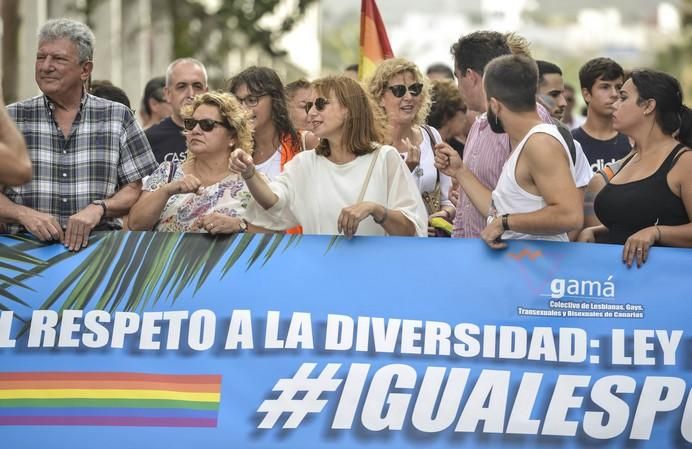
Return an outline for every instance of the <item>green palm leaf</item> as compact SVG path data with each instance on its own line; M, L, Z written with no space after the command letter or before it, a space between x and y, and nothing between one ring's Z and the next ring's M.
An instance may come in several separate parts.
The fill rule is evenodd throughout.
M147 244L147 250L141 264L141 266L134 280L128 301L134 308L144 308L150 299L155 286L160 280L164 269L170 258L177 243L179 242L180 236L176 234L168 233L153 233Z
M142 235L138 233L130 233L126 239L120 256L114 266L107 284L104 289L102 296L96 306L98 309L105 309L108 304L111 303L110 312L113 312L122 298L121 291L118 287L122 287L123 279L127 279L125 276L126 272L133 261L137 246Z
M205 234L150 233L127 233L110 232L92 236L91 240L93 250L69 273L43 302L40 309L84 309L95 299L97 309L115 311L122 305L124 310L130 311L142 308L151 300L157 301L167 292L175 302L187 287L194 285L193 296L209 278L212 272L222 263L220 278L224 278L245 253L254 239L255 234L229 235L211 237ZM0 244L0 257L9 262L0 262L0 267L18 273L15 277L0 275L0 295L28 307L21 299L6 290L10 286L29 288L29 284L21 281L35 276L77 254L65 251L45 261L36 258L25 253L46 245L31 239L15 237L17 244L10 246ZM246 270L250 269L262 257L262 267L274 256L285 241L282 253L299 243L302 235L267 234L262 236L248 259ZM17 263L34 265L27 269L16 266ZM224 261L224 255L232 249L231 253ZM102 289L102 293L97 297L96 293Z
M229 236L218 236L212 240L207 259L198 279L197 285L195 289L195 293L199 290L208 277L209 275L219 262L227 250L236 238L238 234L233 234Z
M274 234L263 234L261 240L257 247L251 256L248 262L246 270L249 270L261 255L269 243L272 239Z
M98 251L113 237L108 236L98 244L90 254L60 283L52 293L39 308L42 309L50 309L62 295L68 290L69 286L79 279L94 263L97 260L101 257L102 251Z
M281 242L287 234L275 234L274 237L272 244L269 249L266 253L262 265L263 266L269 261L275 252L278 248Z
M27 307L30 307L30 305L15 295L5 289L0 289L0 296L2 296L12 301Z
M254 238L256 234L251 234L245 233L236 247L225 263L222 272L221 278L223 278L244 253L247 248Z
M336 246L339 241L340 241L341 237L340 235L334 235L330 240L330 241L326 250L324 254L326 255L332 248Z
M83 271L77 283L72 289L68 297L60 308L61 311L65 309L78 309L83 310L92 298L100 283L105 278L101 275L108 270L113 260L112 255L118 248L121 242L120 235L115 234L105 239L99 247L89 255L90 262Z
M300 241L302 237L302 234L292 234L286 244L282 252L282 254L286 252L292 245L297 245Z
M153 254L152 252L153 262L144 261L142 265L151 267L151 269L145 271L146 275L142 276L144 285L141 294L145 299L145 303L151 297L156 286L163 276L164 270L174 253L175 248L180 239L180 235L169 233L159 233L157 238L152 242ZM160 298L157 296L155 302ZM147 257L151 257L148 253ZM148 265L143 265L148 262Z

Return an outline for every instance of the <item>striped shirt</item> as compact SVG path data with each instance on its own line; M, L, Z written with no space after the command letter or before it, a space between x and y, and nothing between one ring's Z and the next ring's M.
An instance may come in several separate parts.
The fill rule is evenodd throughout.
M495 187L502 171L503 166L512 151L510 140L508 134L498 134L492 131L487 120L487 114L478 115L469 132L464 150L464 163L485 187L492 191ZM478 238L487 224L487 216L489 210L478 212L462 188L454 220L453 237L458 238ZM537 111L542 121L546 123L552 123L551 116L543 106L537 104Z
M55 107L46 96L41 95L8 106L9 115L15 120L26 141L32 163L33 176L31 181L23 186L3 189L3 193L13 202L56 217L62 227L66 227L70 217L86 207L93 201L110 198L122 186L139 180L156 169L157 165L146 136L130 110L123 105L85 93L68 137L64 136L53 115ZM7 229L11 232L25 231L20 225L10 225ZM118 227L113 218L104 223L113 229Z

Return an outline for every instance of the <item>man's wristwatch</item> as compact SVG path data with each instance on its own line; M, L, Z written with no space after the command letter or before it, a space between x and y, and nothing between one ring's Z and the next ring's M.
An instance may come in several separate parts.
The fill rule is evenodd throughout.
M102 218L105 218L107 214L107 208L106 204L104 200L95 200L90 203L101 207L103 211Z
M248 225L247 221L243 218L241 218L239 224L239 231L237 232L243 233L247 232L248 226Z
M508 220L510 214L504 214L503 216L502 214L501 220L502 230L505 231L509 231L510 229L509 225Z

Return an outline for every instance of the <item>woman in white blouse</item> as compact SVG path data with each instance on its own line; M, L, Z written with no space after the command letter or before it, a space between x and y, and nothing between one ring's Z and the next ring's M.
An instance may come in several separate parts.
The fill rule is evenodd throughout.
M221 92L208 92L195 97L192 104L183 109L184 125L187 142L188 156L184 163L164 162L144 183L141 196L131 209L129 217L129 228L135 230L148 230L182 232L230 233L260 230L246 222L243 216L251 196L242 178L230 170L230 154L234 148L250 149L252 145L251 125L247 114L232 94Z
M454 207L448 196L451 180L448 176L438 172L434 165L434 146L443 141L437 129L424 125L431 106L431 84L414 63L404 58L394 58L386 60L379 64L368 85L369 91L387 117L387 142L397 149L406 163L420 192L426 200L426 206L431 217L441 216L449 221L453 220L455 213Z
M426 235L427 215L418 190L396 149L390 146L377 144L383 140L383 123L366 92L356 81L345 77L328 77L313 82L310 100L306 106L310 129L321 141L316 149L299 153L285 166L285 170L269 184L257 174L252 158L242 148L233 151L231 165L245 180L254 199L248 206L247 219L257 225L270 229L283 229L300 224L306 234L343 234L348 237L355 235Z

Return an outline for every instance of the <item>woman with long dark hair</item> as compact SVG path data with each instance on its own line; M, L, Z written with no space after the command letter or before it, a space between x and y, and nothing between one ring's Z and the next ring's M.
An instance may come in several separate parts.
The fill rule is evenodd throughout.
M630 267L635 260L638 267L647 260L651 245L682 247L692 247L692 151L692 112L683 103L682 91L679 83L674 77L662 72L651 70L635 70L622 87L614 116L614 128L634 140L637 150L624 161L620 169L596 197L594 205L596 214L603 225L584 229L580 235L579 241L624 244L622 259Z
M301 138L290 120L284 87L277 73L272 68L252 66L235 75L230 81L228 89L248 111L254 129L253 136L253 161L259 171L264 174L271 180L278 176L287 162L291 160L301 149Z

